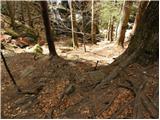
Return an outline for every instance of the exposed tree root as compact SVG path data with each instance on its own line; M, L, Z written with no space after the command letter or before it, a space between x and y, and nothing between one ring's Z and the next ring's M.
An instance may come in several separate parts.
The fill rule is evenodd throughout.
M119 114L123 112L123 110L127 108L128 106L134 102L134 99L131 100L120 108L119 109L118 111L111 116L111 119L116 119Z
M126 60L121 62L122 63L116 63L118 64L108 76L108 77L102 80L100 84L99 84L94 88L96 89L107 84L109 83L107 82L109 82L118 76L121 71L126 67L133 62L134 58L137 57L137 56L139 52L139 49L141 48L136 48L138 49L131 54L131 55L126 58Z

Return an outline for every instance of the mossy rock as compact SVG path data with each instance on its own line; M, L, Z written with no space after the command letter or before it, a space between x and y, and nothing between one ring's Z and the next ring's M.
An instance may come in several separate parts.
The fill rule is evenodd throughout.
M18 38L20 35L16 32L13 30L9 28L5 28L5 32L4 33L9 35L12 36L13 39Z

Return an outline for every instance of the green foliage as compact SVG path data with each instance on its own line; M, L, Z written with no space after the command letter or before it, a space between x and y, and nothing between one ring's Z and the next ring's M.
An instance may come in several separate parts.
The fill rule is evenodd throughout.
M100 27L101 29L105 29L107 28L107 24L110 18L110 17L114 16L115 17L115 21L116 23L120 21L121 13L121 11L124 9L120 7L123 7L123 1L117 1L117 3L114 3L114 1L102 1L101 4L102 8L101 6L100 15L100 20L101 18ZM137 6L138 6L137 2L133 2L132 6L131 7L131 11L129 20L130 22L134 22L135 17L137 10Z
M38 44L35 45L33 50L34 54L38 55L42 55L43 54L43 50L41 46Z
M114 2L115 1L102 1L102 7L100 11L100 17L101 21L100 24L100 28L106 29L107 25L107 23L112 15L113 16L115 17L115 22L118 22L120 19L120 11L121 5L124 3L121 1L117 1L116 5Z

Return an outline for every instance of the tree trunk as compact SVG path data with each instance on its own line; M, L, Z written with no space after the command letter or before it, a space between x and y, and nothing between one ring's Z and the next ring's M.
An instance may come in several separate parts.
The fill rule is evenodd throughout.
M125 47L123 45L125 37L125 34L128 22L130 13L130 8L132 4L132 1L125 1L124 5L123 6L122 15L119 26L118 31L118 45L122 45L120 46Z
M110 27L110 40L113 41L113 37L114 25L114 17L112 17Z
M134 51L139 48L139 49L138 53L136 57L137 59L135 60L141 63L148 63L153 62L158 59L159 43L159 8L159 2L155 1L154 2L150 2L149 5L144 13L143 17L142 15L142 21L141 19L136 29L135 34L131 39L131 43L129 45L128 49L125 51L129 54L133 53L133 51Z
M48 6L47 1L41 1L40 4L41 2L42 14L43 20L45 28L46 36L48 44L49 50L51 56L57 56L57 54L55 48L53 37L51 33L50 22L48 12Z
M134 35L132 36L131 41L127 49L122 55L117 58L117 60L112 63L113 67L114 65L115 67L111 73L103 80L102 81L96 88L98 88L104 85L109 81L114 79L121 71L123 69L133 62L136 62L140 64L145 65L153 63L158 60L159 56L159 2L157 1L153 1L155 2L150 2L140 21L139 25L138 25Z
M15 27L15 1L6 1L9 14L9 16L11 20L11 25L14 31Z
M96 44L96 27L94 17L94 0L92 0L92 14L91 27L91 35L92 43L95 44Z
M23 6L23 1L21 1L21 18L23 25L25 23L24 12L24 6L23 8L24 4Z
M76 28L77 30L76 26L77 27L76 19L74 6L74 2L71 0L70 7L71 20L72 34L72 43L74 48L77 48L78 47L77 36L75 32L76 30L77 32Z
M33 28L33 21L32 21L30 9L31 9L29 2L28 1L26 2L27 8L27 12L29 25L30 26Z
M111 23L111 18L109 18L108 27L107 39L109 42L110 38L110 31L111 33L110 29Z
M136 33L135 32L135 30L139 24L140 20L142 17L144 13L144 11L145 11L149 1L139 1L138 10L136 14L136 15L134 23L132 30L132 34Z

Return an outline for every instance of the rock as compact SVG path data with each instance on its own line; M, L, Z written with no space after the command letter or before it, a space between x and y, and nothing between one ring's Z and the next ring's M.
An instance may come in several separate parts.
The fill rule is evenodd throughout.
M88 73L92 80L96 81L100 81L105 78L106 74L100 71L93 71Z
M20 36L18 33L13 30L9 28L6 28L5 30L5 34L7 34L11 36L12 38L16 38Z
M8 42L6 43L11 42L11 39L12 37L9 35L3 34L5 35L0 35L0 41L3 42Z
M77 55L73 55L69 54L68 56L67 54L67 58L71 60L78 60L79 58L79 56Z
M72 67L76 66L76 64L72 62L67 63L71 66L74 66Z
M68 95L72 94L75 90L75 86L72 84L70 84L65 90L64 94Z
M31 44L30 40L26 37L20 37L19 39L18 37L18 41L17 39L15 44L21 48L23 48L29 46Z
M45 40L41 39L39 39L38 42L39 45L41 46L45 44Z
M14 103L18 106L26 104L29 102L31 102L35 100L36 98L36 96L34 95L27 95L25 96L20 98L15 101Z
M33 66L29 66L26 68L22 71L21 70L20 78L25 78L26 77L33 72L34 68Z

